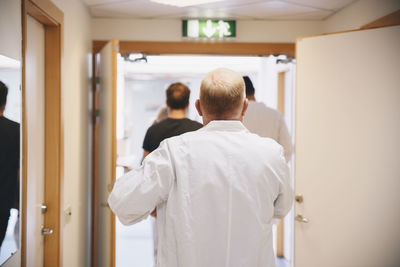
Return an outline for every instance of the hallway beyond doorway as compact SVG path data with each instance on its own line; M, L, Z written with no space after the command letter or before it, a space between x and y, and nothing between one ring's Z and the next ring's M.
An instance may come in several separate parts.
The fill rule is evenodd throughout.
M278 80L277 73L281 71L287 71L287 66L277 63L277 59L285 60L287 56L273 57L209 56L145 56L140 54L124 55L126 61L120 56L118 60L117 119L117 142L118 149L117 166L117 177L121 175L128 169L136 168L140 165L143 151L141 147L146 130L153 122L158 112L165 105L165 90L168 85L174 82L182 82L188 85L191 90L190 104L187 117L201 122L201 118L197 114L194 107L194 102L198 98L201 79L208 72L219 67L224 67L232 69L243 75L250 76L256 88L264 88L256 93L257 99L271 107L276 108L278 104L277 84ZM153 253L152 218L149 218L137 224L126 228L117 219L116 226L116 267L137 266L149 267L154 265ZM290 266L286 260L279 260L279 266ZM289 80L288 85L292 86L293 80ZM292 69L290 74L294 77L294 73Z

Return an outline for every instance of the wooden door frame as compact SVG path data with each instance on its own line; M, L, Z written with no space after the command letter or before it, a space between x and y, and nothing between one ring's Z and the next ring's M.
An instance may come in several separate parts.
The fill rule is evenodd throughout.
M295 56L295 43L251 43L229 42L217 42L213 43L209 42L157 42L135 41L119 41L119 53L125 53L138 52L146 54L153 54L157 55L170 54L180 54L203 55L221 55L244 56L259 56L280 55L282 54L293 57ZM95 40L93 43L93 54L98 53L103 46L109 41L107 40Z
M138 52L146 54L154 54L158 55L173 54L219 55L246 56L260 56L279 55L283 54L294 57L295 55L295 43L238 43L234 42L230 43L226 42L211 43L199 42L154 42L132 41L119 41L119 53L125 53ZM95 110L98 105L98 100L96 97L96 70L95 57L108 41L102 40L95 40L93 43L93 58L92 65L93 69L92 90L93 99L92 103L94 111L93 114L93 146L92 150L93 166L93 183L92 220L92 267L96 267L97 251L97 245L98 239L96 235L97 223L95 219L98 213L98 205L96 204L98 200L97 193L95 189L98 185L98 165L96 160L98 151L97 147L98 145L96 135L96 114ZM110 245L115 250L115 234L111 240L114 244ZM115 251L113 251L111 255L115 264ZM282 242L283 245L283 237Z
M99 172L98 168L99 154L99 127L98 120L99 110L101 109L100 102L100 90L97 89L99 79L94 78L92 81L93 90L92 95L93 118L92 125L92 143L93 147L92 160L93 175L92 188L92 238L91 242L92 246L92 256L91 266L96 267L98 266L98 224L96 219L99 215L99 198L97 193L99 189ZM111 40L104 43L104 45L111 41L112 51L111 55L112 73L112 77L111 82L112 86L111 91L111 108L113 113L111 117L111 133L110 135L112 139L111 143L110 172L110 177L108 191L111 192L113 183L114 183L116 172L117 146L116 137L116 115L117 93L117 60L119 45L119 40ZM110 258L109 267L115 267L115 218L110 208L110 230L109 228L111 239L110 250ZM98 68L98 63L96 58L103 46L94 54L92 60L93 68L93 76L97 78ZM101 203L101 207L105 207L105 203Z
M26 252L27 232L27 220L26 216L27 212L27 196L28 192L27 183L27 131L26 104L29 99L26 99L26 58L27 36L27 17L30 16L35 19L44 26L45 34L45 110L45 152L44 203L49 210L44 214L44 227L53 229L53 234L44 237L44 267L54 267L61 266L61 237L62 231L61 227L62 223L61 209L64 153L62 112L61 77L61 70L63 31L63 12L59 9L49 0L22 0L22 104L23 108L22 117L22 213L21 218L22 222L21 241L21 266L27 266Z
M280 71L282 72L278 72L277 97L277 109L284 117L285 111L285 78L286 72L284 71ZM276 252L276 256L281 258L285 258L284 251L284 220L286 219L282 218L277 226Z

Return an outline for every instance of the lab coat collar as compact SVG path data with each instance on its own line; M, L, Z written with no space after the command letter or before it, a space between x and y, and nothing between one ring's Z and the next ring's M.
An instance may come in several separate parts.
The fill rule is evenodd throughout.
M247 128L243 125L241 121L235 120L214 120L210 122L207 125L202 128L205 131L225 131L238 132L240 131L249 132Z

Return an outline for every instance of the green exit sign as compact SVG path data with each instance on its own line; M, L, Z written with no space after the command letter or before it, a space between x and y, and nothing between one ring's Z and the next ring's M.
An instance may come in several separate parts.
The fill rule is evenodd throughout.
M182 23L183 37L194 38L232 38L236 37L236 20L183 20Z

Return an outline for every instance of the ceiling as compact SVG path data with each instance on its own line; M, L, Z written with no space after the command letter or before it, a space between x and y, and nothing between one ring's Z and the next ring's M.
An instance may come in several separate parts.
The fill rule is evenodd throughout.
M326 18L354 2L356 0L256 0L226 0L208 4L180 8L151 2L150 0L81 0L88 6L92 16L98 18L121 18L144 19L176 19L199 18L210 18L246 20L322 20Z

